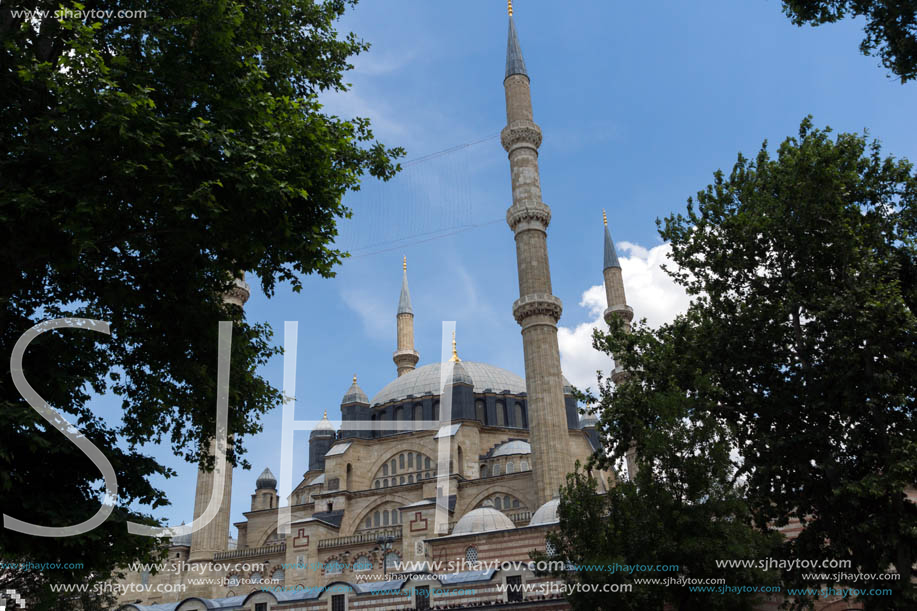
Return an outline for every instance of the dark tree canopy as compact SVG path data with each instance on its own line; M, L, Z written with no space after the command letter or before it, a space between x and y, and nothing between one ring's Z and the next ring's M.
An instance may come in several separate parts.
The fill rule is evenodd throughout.
M796 25L808 24L813 26L837 22L847 16L865 18L865 37L859 46L864 55L878 55L883 65L903 83L917 78L917 0L783 0L784 11Z
M659 233L673 247L671 273L693 298L687 313L656 329L637 323L629 334L621 325L596 335L595 345L632 373L628 379L614 387L600 380L599 425L605 448L595 463L604 467L623 457L635 441L641 466L634 490L609 493L611 530L619 511L650 525L730 501L735 526L745 517L763 534L798 519L803 531L772 555L786 559L851 561L841 586L861 589L892 588L894 595L864 597L867 609L913 609L917 600L910 581L917 552L917 505L906 496L917 484L917 350L917 179L909 162L882 156L879 145L859 135L817 130L807 118L796 137L783 141L774 158L765 145L753 160L740 156L730 174L716 173L714 182L689 202L687 212L666 218ZM717 534L705 532L698 517L691 523L709 553L694 545L695 564L731 558L763 558L766 553L725 555ZM803 577L809 571L784 571L783 586L819 589L836 585ZM641 549L638 532L623 532L609 549ZM605 544L603 538L581 538L575 553L588 554ZM862 577L897 570L900 581ZM735 573L727 583L752 585ZM575 502L583 497L576 489L566 494ZM794 602L802 609L809 601L803 596Z
M332 246L338 220L350 215L341 198L366 174L387 180L397 169L393 161L401 152L376 142L365 118L344 119L324 113L317 97L323 91L348 89L343 79L351 57L369 48L353 34L339 35L334 23L354 1L275 0L210 2L189 0L66 2L4 1L0 10L0 355L7 360L19 335L39 321L71 315L111 322L111 337L77 329L45 333L34 341L24 361L25 375L49 404L67 416L113 462L120 485L118 508L106 524L89 534L68 539L40 540L0 528L1 558L39 562L82 562L94 579L106 576L112 567L154 550L153 540L127 535L124 520L151 520L127 508L134 502L153 508L168 502L148 477L170 472L136 450L140 443L168 439L176 453L195 461L214 430L218 320L234 319L229 428L241 458L245 436L260 431L260 415L278 403L280 392L255 372L276 351L268 327L248 323L237 307L224 305L221 295L243 271L270 296L278 282L288 282L298 291L302 274L331 275L344 254ZM99 506L100 474L84 455L27 406L6 374L0 381L0 504L6 514L49 526L73 525L93 515ZM123 399L123 425L112 428L92 413L91 394L113 391ZM135 17L41 14L62 7L100 11L144 11ZM72 582L87 578L88 573L60 571L48 578Z

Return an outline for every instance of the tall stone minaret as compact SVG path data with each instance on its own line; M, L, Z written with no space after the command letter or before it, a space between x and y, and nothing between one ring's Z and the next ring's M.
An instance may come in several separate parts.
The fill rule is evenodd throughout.
M632 308L627 305L622 272L613 242L607 226L607 215L603 209L604 239L604 262L603 271L606 296L608 306L604 312L603 317L607 324L611 325L615 318L621 318L624 322L625 328L629 331L634 314ZM637 473L636 454L635 450L632 445L626 457L629 478L633 479ZM620 366L615 357L615 368L612 373L612 382L616 384L623 382L630 373Z
M506 215L507 221L515 236L520 297L513 305L513 315L522 328L526 380L537 503L541 505L556 496L571 466L556 325L562 313L562 303L552 292L546 238L551 215L550 208L542 201L538 165L538 151L542 138L541 130L533 121L529 79L518 40L510 1L509 6L509 31L504 85L506 98L507 125L502 131L501 140L510 160L513 202Z
M214 553L228 550L232 478L232 465L227 463L223 478L223 490L220 508L217 514L211 522L199 530L192 533L189 562L208 561L213 559ZM198 469L194 510L194 519L200 517L207 508L213 489L216 472ZM223 302L242 308L250 296L250 289L243 279L237 279L234 287L223 296ZM211 440L210 451L211 455L215 454L216 440ZM228 445L233 444L230 438Z
M397 368L397 373L399 377L406 373L414 370L420 357L414 348L414 317L409 293L406 269L406 257L403 259L403 279L397 314L397 348L393 356L393 360Z

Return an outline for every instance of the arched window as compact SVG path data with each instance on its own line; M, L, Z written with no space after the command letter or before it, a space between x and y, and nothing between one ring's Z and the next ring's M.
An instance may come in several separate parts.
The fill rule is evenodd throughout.
M511 499L508 495L503 497L504 507L505 509L509 509L511 506Z
M343 563L336 560L331 560L325 563L325 574L339 574L343 572Z
M382 467L382 474L385 476L389 475L388 474L388 465L386 462Z
M492 475L497 476L501 475L501 468L499 463L495 463L492 467Z
M414 408L414 420L419 421L423 420L423 408L422 404L417 404Z
M399 523L399 512L396 508L391 511L391 521L393 525L398 525Z
M414 453L409 453L407 456L407 466L409 469L413 469L414 465Z
M475 403L475 407L476 419L482 423L482 424L486 423L486 413L485 404L483 400L477 400Z
M374 484L374 488L379 488L380 486L380 482L379 480L375 480Z
M262 579L262 574L259 572L255 572L250 575L250 580L252 584L257 584L261 583Z
M141 583L145 586L149 584L150 572L149 570L144 570L141 574Z
M524 459L522 461L521 459L520 470L523 471L527 471L529 470L529 466L528 462Z
M514 473L515 467L514 469L514 464L512 461L508 461L506 467L506 474L510 474Z
M467 562L472 563L476 563L478 560L478 552L475 546L471 546L465 549L465 558Z
M387 569L391 569L395 568L400 561L399 556L393 552L389 552L385 557L385 565Z
M389 524L389 511L386 510L382 512L383 520L383 526L388 526Z
M514 406L514 410L515 426L518 428L526 428L526 424L524 410L521 403L517 401Z
M464 476L464 464L463 451L460 445L457 450L458 468L457 472L459 476Z
M416 453L416 460L415 465L418 470L422 468L422 456L420 453Z
M433 406L433 420L438 421L440 418L439 401L434 401Z
M506 426L506 419L505 404L502 402L496 402L496 410L497 426Z
M372 526L372 518L371 516L367 516L365 520L365 522L364 527L368 529L373 527Z
M487 477L487 465L485 464L481 464L480 467L480 477L483 478Z
M391 472L393 475L397 473L397 465L396 460L397 459L393 458L390 461L390 466Z
M432 463L430 458L429 457L425 457L424 463L425 467L425 469L431 469Z
M363 572L372 570L373 564L370 558L365 555L360 555L354 562L353 566L353 570L357 572Z
M401 476L400 477L400 485L404 485L406 483L406 479L404 475L403 475Z
M408 484L413 484L414 482L414 476L412 475L408 475Z
M384 487L388 487L389 483L388 479L387 478L382 480L382 486Z
M231 587L234 587L239 585L240 583L240 579L239 575L235 574L231 575L230 575L227 581L227 585Z
M271 575L271 579L273 582L280 583L284 582L285 574L282 568L277 568Z
M403 470L404 469L406 468L405 461L405 455L400 453L399 458L399 469Z
M502 505L502 501L501 497L497 496L499 497L495 497L494 501L494 506L497 510L501 510L503 509Z
M352 465L348 463L346 467L346 490L353 490L352 479Z
M513 508L517 508L521 507L521 503L518 499L514 499L512 504Z
M373 515L373 522L375 527L379 527L381 524L381 515L379 511L375 511Z

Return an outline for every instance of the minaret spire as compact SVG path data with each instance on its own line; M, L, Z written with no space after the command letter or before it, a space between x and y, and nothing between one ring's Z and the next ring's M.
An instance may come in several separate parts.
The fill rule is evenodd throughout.
M546 238L551 216L550 208L542 201L538 163L538 149L542 140L541 130L533 121L529 78L524 63L513 18L510 13L505 80L507 124L501 134L501 141L510 161L513 202L507 212L507 223L515 235L520 298L514 303L513 313L522 330L533 461L533 474L536 491L536 504L541 505L557 495L567 473L573 470L563 392L563 385L557 336L557 323L562 313L562 303L552 292Z
M603 209L604 231L604 257L603 272L608 308L604 311L603 318L609 326L618 318L622 319L626 329L630 331L630 325L634 315L633 309L627 305L623 280L622 271L607 224L607 217ZM629 479L633 479L637 472L636 453L635 448L632 444L626 455L626 459ZM615 356L615 368L612 373L612 382L618 384L626 380L629 375L628 371L618 365L618 360Z
M392 359L397 366L398 377L414 369L420 357L414 349L413 311L408 287L406 255L403 259L403 279L396 318L397 322L397 348Z

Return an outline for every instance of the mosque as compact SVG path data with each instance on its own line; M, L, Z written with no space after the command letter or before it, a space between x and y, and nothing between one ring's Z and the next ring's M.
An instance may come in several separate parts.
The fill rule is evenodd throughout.
M289 533L278 533L278 482L269 468L262 471L234 543L228 536L232 469L225 473L224 501L216 518L192 535L172 538L168 558L177 570L128 574L123 583L151 586L149 593L127 592L119 602L129 611L180 611L220 609L237 611L460 608L474 606L508 606L521 609L569 609L550 578L537 576L530 565L532 550L546 551L546 534L557 525L558 490L577 461L585 462L598 446L594 418L581 418L572 390L561 371L556 327L563 306L552 292L546 237L552 211L541 199L538 153L543 133L533 120L530 84L510 7L505 79L507 125L500 136L509 159L513 200L505 218L515 237L520 297L511 307L523 337L525 377L489 364L461 360L454 342L451 360L417 366L421 358L414 348L414 320L405 261L396 314L395 379L370 398L355 379L340 401L341 427L336 431L326 415L310 434L308 469L288 499L292 514ZM606 225L604 248L604 273L609 306L605 317L634 315L625 300L621 269ZM200 470L197 481L195 519L203 512L213 487L214 473ZM231 298L243 305L249 295L242 282ZM613 485L613 473L596 473L602 487ZM423 428L414 426L417 421L437 421L440 426ZM347 427L352 422L376 423L380 426ZM163 593L161 583L183 592Z

